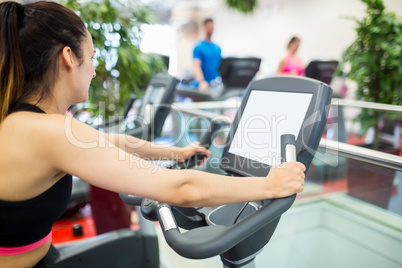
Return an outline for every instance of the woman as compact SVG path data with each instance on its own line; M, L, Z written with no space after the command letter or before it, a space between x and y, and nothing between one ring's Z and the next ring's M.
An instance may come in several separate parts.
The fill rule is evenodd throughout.
M209 174L193 170L185 172L158 168L145 160L167 158L185 160L197 152L209 155L209 151L198 146L164 148L145 141L123 135L102 133L66 115L66 111L70 105L87 100L89 85L95 74L92 58L95 52L90 35L81 19L72 11L56 3L44 1L23 5L13 2L0 3L0 147L2 152L0 156L0 259L1 267L46 267L44 258L51 244L51 227L66 207L71 193L71 176L66 174L73 174L93 185L116 192L135 195L181 206L214 206L224 204L283 197L303 190L305 166L295 161L280 168L273 168L267 177L238 178Z
M305 67L301 59L298 55L297 53L300 43L300 39L297 37L292 37L288 44L287 48L288 52L286 56L281 60L278 67L277 72L278 75L295 75L300 76L304 74L305 68Z

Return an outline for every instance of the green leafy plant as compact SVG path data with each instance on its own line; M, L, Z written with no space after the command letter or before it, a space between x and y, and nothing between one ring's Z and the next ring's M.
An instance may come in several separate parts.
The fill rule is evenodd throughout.
M125 103L130 96L134 94L140 97L144 91L149 81L155 73L167 70L160 56L148 54L144 54L139 48L141 41L141 25L148 24L155 19L147 8L135 1L126 1L124 5L117 0L97 0L93 1L77 0L65 0L63 4L76 11L87 25L88 30L92 36L95 49L97 54L95 59L96 71L96 76L92 81L89 91L89 99L90 107L99 107L99 105L104 105L106 111L102 111L98 108L93 109L94 117L100 114L106 116L121 114Z
M258 0L225 0L226 5L230 8L234 9L240 12L245 14L249 14L253 13L255 9L258 5Z
M371 102L396 105L402 105L402 23L401 18L398 18L395 13L386 12L384 4L382 0L362 0L366 5L366 15L360 20L352 18L357 24L356 30L357 38L344 52L342 57L344 63L349 62L351 67L348 77L357 83L356 99ZM360 123L364 133L371 127L375 127L374 149L378 149L379 143L379 128L380 122L395 119L392 115L376 111L364 109L359 115L357 119Z

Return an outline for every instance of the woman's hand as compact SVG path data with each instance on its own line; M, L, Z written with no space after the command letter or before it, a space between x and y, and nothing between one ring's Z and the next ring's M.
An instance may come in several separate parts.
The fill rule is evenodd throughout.
M295 193L303 192L305 181L305 175L304 173L306 169L302 163L298 162L287 162L285 163L272 167L267 177L268 181L268 188L272 194L272 198L279 198L289 196Z
M202 153L206 155L206 156L202 162L201 161L200 165L204 163L209 156L210 156L211 152L207 149L206 148L199 145L199 142L194 142L189 145L180 149L176 158L178 158L176 160L181 163L182 162L191 157L196 153Z
M203 80L199 82L198 89L201 91L205 91L209 89L209 83L207 81Z

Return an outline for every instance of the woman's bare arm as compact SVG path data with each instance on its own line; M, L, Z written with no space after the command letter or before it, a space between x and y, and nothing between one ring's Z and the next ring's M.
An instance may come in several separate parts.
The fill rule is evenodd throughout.
M285 72L283 72L285 65L286 62L285 59L282 59L279 64L277 70L276 74L279 75L283 74Z
M213 206L223 204L261 200L270 198L287 196L302 190L304 182L304 165L296 162L290 163L283 167L273 168L267 177L234 178L192 170L185 171L164 169L156 166L147 161L132 155L110 143L104 134L72 118L59 115L45 115L36 124L41 126L37 128L36 145L40 150L38 156L58 170L77 176L91 184L112 191L144 197L176 205L187 206Z
M174 146L159 145L154 143L131 136L122 134L112 134L105 134L108 140L113 144L123 150L131 154L135 154L141 158L149 160L173 160L182 161L192 156L197 152L203 153L208 156L210 155L210 152L205 148L193 143L188 146L182 148Z

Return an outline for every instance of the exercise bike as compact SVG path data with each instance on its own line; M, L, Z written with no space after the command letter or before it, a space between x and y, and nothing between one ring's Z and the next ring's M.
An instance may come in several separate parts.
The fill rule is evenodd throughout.
M332 89L324 83L307 78L281 76L254 81L248 86L247 91L233 123L221 158L220 167L228 176L266 176L271 166L282 162L298 160L306 166L307 171L317 149L325 126L332 94ZM164 236L169 246L181 256L192 259L202 259L220 255L224 267L255 267L254 260L271 238L282 215L291 207L295 200L296 194L289 197L213 207L183 208L150 200L128 195L121 195L125 202L137 205L141 204L141 212L148 220L159 221ZM250 130L259 130L254 132Z
M280 163L286 155L285 161L289 161L288 155L301 162L308 168L317 149L325 124L332 93L332 90L326 85L313 79L290 77L274 77L252 82L249 86L232 126L230 134L222 155L220 167L228 176L266 176L271 166ZM120 195L127 203L135 205L141 203L141 212L146 218L159 221L165 238L170 247L183 257L194 259L200 259L220 255L224 267L254 267L254 259L271 238L282 214L292 207L296 194L285 198L214 207L182 208L156 202L152 200L126 195ZM58 256L58 263L65 267L75 267L68 260L74 260L83 267L158 267L148 265L157 258L152 251L145 250L149 245L140 238L132 239L127 238L128 230L122 230L82 242L91 248L79 251L72 248L70 258ZM104 244L96 240L105 237L113 237L112 242ZM250 136L257 146L246 146L251 144L245 142ZM258 133L252 133L247 130L247 126L252 129L259 129ZM113 242L123 245L121 249L115 248ZM197 156L187 161L191 162L197 161ZM182 234L180 227L188 230ZM184 168L180 165L173 168ZM146 262L141 261L145 256Z

